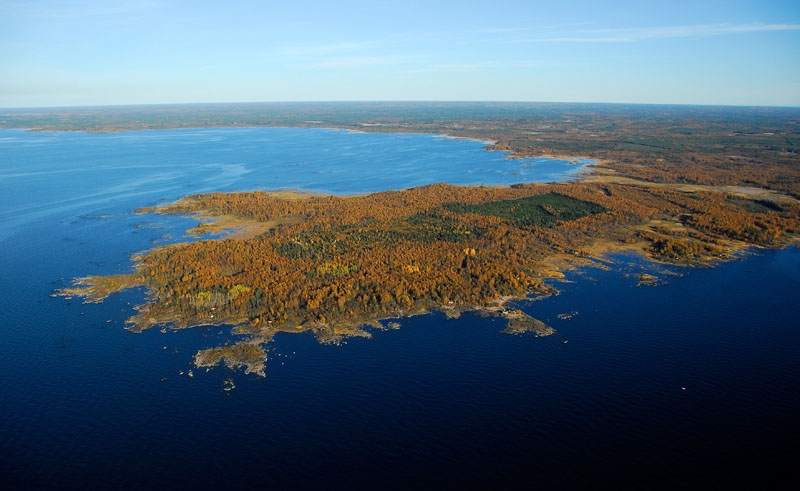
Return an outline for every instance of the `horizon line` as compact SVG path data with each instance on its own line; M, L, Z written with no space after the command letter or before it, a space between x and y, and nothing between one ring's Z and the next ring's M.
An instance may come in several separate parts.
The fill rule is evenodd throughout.
M513 100L440 100L430 99L408 100L325 100L259 101L226 101L180 102L134 103L59 105L31 106L0 106L0 110L56 110L101 108L106 109L116 108L190 106L213 105L219 106L226 105L254 105L263 104L277 105L282 104L286 105L335 104L425 104L456 104L460 105L477 104L550 105L600 105L635 106L698 107L743 108L773 108L800 109L800 105L785 105L773 104L769 105L749 104L717 104L695 103L645 102L612 102L590 101L535 101Z

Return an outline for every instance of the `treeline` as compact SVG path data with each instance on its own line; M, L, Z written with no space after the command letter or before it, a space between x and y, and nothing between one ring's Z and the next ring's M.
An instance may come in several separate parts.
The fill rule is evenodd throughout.
M483 215L499 217L514 225L521 226L553 226L560 221L567 221L606 211L604 207L556 193L541 194L523 198L503 200L477 204L459 203L449 203L445 205L446 209L459 213L472 213Z

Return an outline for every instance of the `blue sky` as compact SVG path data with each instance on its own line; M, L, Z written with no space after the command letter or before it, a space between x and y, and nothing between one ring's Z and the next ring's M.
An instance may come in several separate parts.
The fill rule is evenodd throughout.
M537 1L343 1L330 2L295 0L273 1L87 0L0 0L0 107L12 107L250 101L443 100L606 102L800 106L800 0L776 1Z

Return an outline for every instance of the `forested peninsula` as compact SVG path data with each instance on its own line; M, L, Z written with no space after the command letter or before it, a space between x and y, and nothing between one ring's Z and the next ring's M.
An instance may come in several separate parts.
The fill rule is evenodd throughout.
M549 334L550 328L518 311L505 309L507 299L550 293L546 278L561 276L560 270L600 258L608 252L630 247L661 261L702 264L728 257L732 251L749 244L776 246L788 243L800 228L800 207L792 200L778 202L719 192L695 192L587 181L562 184L523 184L506 187L432 185L405 190L347 197L258 192L197 195L147 212L187 214L200 213L218 228L239 230L234 236L159 247L136 258L136 272L126 275L85 277L60 293L98 301L121 289L143 285L149 292L148 302L128 321L130 330L139 331L155 326L179 328L222 323L233 324L244 339L237 344L201 351L194 360L198 366L211 366L221 362L262 375L267 356L263 346L278 332L313 331L321 342L335 342L343 336L369 335L363 326L438 309L452 315L474 309L508 318L510 331ZM199 233L214 230L201 223Z
M631 248L656 261L705 266L731 257L732 253L747 246L782 247L795 241L800 230L800 165L796 143L800 118L791 110L646 107L623 110L615 106L582 111L576 106L494 108L425 105L406 117L387 118L384 106L345 122L347 111L337 112L338 122L326 122L323 110L301 105L298 118L316 118L297 126L322 123L334 127L360 127L372 131L431 131L495 141L489 149L509 150L512 156L555 155L596 159L592 172L573 182L549 184L522 183L511 186L455 186L443 184L357 196L340 196L279 192L250 192L188 196L173 204L138 211L194 215L202 222L195 231L203 240L157 247L136 257L133 274L82 277L58 293L96 302L117 291L143 285L149 297L128 322L134 332L157 326L176 328L231 323L241 338L239 342L198 352L194 364L207 367L221 363L263 375L267 356L265 347L277 332L313 332L321 342L335 342L345 336L370 336L364 326L437 309L454 316L468 309L506 318L510 332L552 333L546 325L508 307L507 300L550 293L547 278L559 277L566 268L596 263L610 252Z

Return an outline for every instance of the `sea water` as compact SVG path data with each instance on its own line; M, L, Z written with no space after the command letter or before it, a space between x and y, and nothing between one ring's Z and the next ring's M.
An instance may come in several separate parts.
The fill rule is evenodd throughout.
M764 485L785 472L800 424L800 337L797 332L800 253L796 247L780 251L750 251L737 260L709 269L657 266L632 255L612 255L604 268L585 268L554 284L562 294L516 305L554 327L558 334L545 338L503 335L501 321L469 314L451 321L436 313L403 320L399 330L374 331L372 339L352 339L341 346L320 346L310 334L278 335L270 347L266 379L220 368L186 377L195 351L231 340L230 329L215 327L136 334L123 330L124 321L145 298L141 289L115 294L97 306L50 296L76 276L130 272L132 254L181 239L192 219L135 214L132 210L200 192L292 188L347 194L406 188L436 182L495 184L575 178L582 165L556 160L512 160L482 149L483 143L428 135L387 135L328 130L254 129L174 130L103 134L0 131L0 264L2 268L0 334L0 476L6 487L67 488L215 487L262 488L451 486L456 485L594 486L609 483L647 487L690 484L729 485L751 479ZM645 270L661 279L660 286L637 286L637 275ZM237 389L224 392L229 377Z

